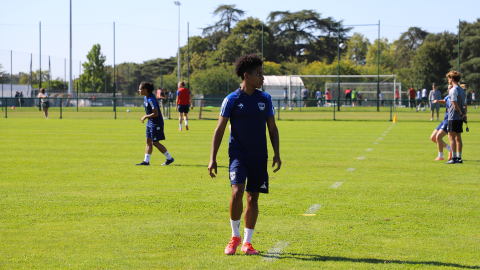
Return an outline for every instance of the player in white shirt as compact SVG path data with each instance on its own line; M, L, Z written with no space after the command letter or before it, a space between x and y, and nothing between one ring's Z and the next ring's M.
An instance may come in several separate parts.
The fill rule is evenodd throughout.
M296 107L297 106L296 93L296 91L294 91L293 95L292 93L292 99L291 106L292 108L294 103Z
M474 109L478 108L478 105L477 107L475 102L476 100L476 95L474 91L472 89L471 92L471 103L474 107Z
M318 90L318 92L317 90L315 94L317 101L317 106L319 107L323 106L322 101L322 92Z

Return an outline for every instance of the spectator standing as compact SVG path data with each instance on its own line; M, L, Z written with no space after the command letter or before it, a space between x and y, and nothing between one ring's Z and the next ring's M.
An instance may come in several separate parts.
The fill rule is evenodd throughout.
M309 91L307 88L308 87L306 87L302 89L301 92L302 97L303 101L303 102L302 106L305 107L307 106Z
M348 105L346 104L351 104L351 91L349 88L345 90L345 97L346 101L345 104Z
M472 89L471 92L471 103L474 107L475 110L478 106L477 107L475 103L476 97L476 95L474 91Z
M384 107L382 106L384 106L384 102L385 98L384 96L381 92L380 90L379 93L380 106Z
M433 121L434 115L434 110L436 110L437 114L437 121L439 121L439 114L440 104L436 103L433 102L436 100L441 100L441 95L440 90L439 92L436 88L435 82L432 86L432 90L429 92L429 96L428 99L430 103L431 116L431 120L429 121Z
M332 96L331 97L331 93L329 89L327 89L324 96L326 100L326 103L329 104L330 104Z
M175 110L179 112L179 131L183 130L182 129L182 114L185 121L185 129L189 131L188 124L188 118L189 108L190 106L192 110L193 108L193 102L191 98L191 94L189 89L185 87L185 82L179 82L178 85L176 100Z
M412 85L408 92L410 103L409 101L409 105L412 111L414 106L416 108L415 98L416 94L415 88L414 90Z
M37 97L41 99L41 107L43 108L45 119L48 119L48 111L49 105L48 94L46 93L44 88L42 88L41 87L40 92Z
M399 98L399 91L397 87L395 90L395 103L399 105L400 105Z
M167 92L165 87L161 88L163 89L158 89L161 91L156 93L160 94L156 97L160 99L162 108L163 115L163 119L167 119L166 112L167 112L168 100L168 92Z
M292 109L294 103L297 108L296 92L295 90L294 93L292 95L292 100L290 108L291 107Z
M286 107L288 108L288 92L287 87L284 87L283 92L284 90L284 102Z
M20 107L23 107L24 103L23 94L23 92L21 92L19 93Z
M322 97L322 92L319 90L317 90L315 94L317 101L317 106L319 107L323 106L322 101L323 95Z
M351 94L352 102L352 106L354 107L356 106L357 96L357 92L355 87Z

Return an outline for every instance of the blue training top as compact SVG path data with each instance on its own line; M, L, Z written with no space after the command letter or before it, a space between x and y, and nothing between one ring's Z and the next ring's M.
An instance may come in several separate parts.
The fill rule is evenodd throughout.
M446 110L444 120L448 120L448 109L450 105L450 101L449 96L448 94L444 99L446 102Z
M145 111L147 115L152 114L154 108L157 109L158 115L158 117L154 118L148 118L147 126L150 127L163 125L164 124L163 119L159 106L158 102L154 94L150 93L148 97L144 97L144 101Z
M250 96L244 92L239 88L227 96L223 101L220 114L221 116L230 118L231 127L231 131L229 143L229 156L240 157L251 159L264 159L268 158L266 131L266 123L267 117L275 115L275 109L270 95L264 92L257 90Z

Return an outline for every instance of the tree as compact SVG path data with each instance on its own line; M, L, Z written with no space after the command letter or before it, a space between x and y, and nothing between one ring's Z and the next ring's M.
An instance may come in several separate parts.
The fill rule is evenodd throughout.
M243 10L235 9L236 5L219 5L213 13L214 16L220 16L220 21L211 26L209 26L203 29L203 34L206 35L212 32L216 32L220 31L224 32L229 33L232 28L234 23L238 22L245 12Z
M88 62L85 62L82 64L83 68L83 73L80 80L83 88L85 92L94 92L92 93L100 92L104 92L105 86L105 68L104 64L106 60L106 56L101 53L101 48L100 44L95 44L87 55ZM107 74L107 85L110 85L112 78L112 74Z
M403 33L399 39L394 42L394 49L395 47L394 56L397 68L407 68L411 67L412 61L417 51L423 43L425 38L428 34L428 32L421 29L417 27L410 27L407 31Z
M362 66L366 64L366 58L370 42L369 42L368 38L365 38L363 34L358 33L354 33L352 37L346 42L347 48L346 46L347 52L346 57L354 63L354 65L362 65Z
M379 41L377 38L368 48L368 51L366 57L366 66L371 67L373 66L377 67L378 63L378 42L380 42L380 66L383 67L383 72L392 73L394 66L394 60L390 51L390 44L388 44L388 39L384 38Z
M477 19L477 21L473 23L462 22L461 27L460 40L461 38L460 47L460 72L462 75L462 81L466 82L468 89L480 89L480 19ZM454 68L458 66L457 62L458 60L458 56L457 59L452 61L451 63ZM458 54L458 47L453 50Z

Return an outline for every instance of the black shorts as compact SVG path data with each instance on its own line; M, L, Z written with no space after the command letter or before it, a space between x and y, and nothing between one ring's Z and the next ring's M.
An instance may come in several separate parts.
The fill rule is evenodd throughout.
M189 111L190 105L178 105L178 112L183 113L188 113Z
M447 132L463 133L463 120L448 120L447 128Z
M267 159L251 159L253 160L242 158L230 157L229 164L229 173L230 181L231 185L238 184L246 184L246 191L253 192L268 193L269 182Z
M307 97L303 97L303 100L307 100L308 98Z
M413 104L414 107L416 103L416 100L414 99L410 99L411 106Z
M152 139L153 142L156 142L161 140L165 140L164 129L163 131L163 126L147 126L146 129L146 136L147 140L148 138Z

